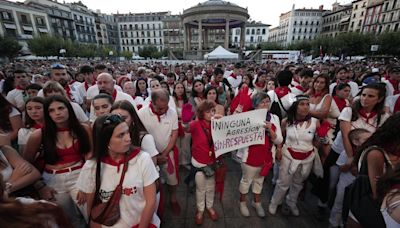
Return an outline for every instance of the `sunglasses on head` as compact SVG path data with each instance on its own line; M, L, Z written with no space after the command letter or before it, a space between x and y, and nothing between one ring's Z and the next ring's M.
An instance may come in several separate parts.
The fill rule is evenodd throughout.
M56 64L52 64L51 67L51 69L66 69L66 67L64 65L57 63Z
M124 122L124 118L119 115L113 114L108 116L107 116L104 121L103 124L103 125L107 125L113 123L119 123Z

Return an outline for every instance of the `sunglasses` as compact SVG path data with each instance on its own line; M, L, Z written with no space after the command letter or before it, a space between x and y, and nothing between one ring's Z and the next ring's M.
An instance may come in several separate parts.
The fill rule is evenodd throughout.
M119 115L113 114L108 116L107 116L104 121L103 124L104 125L108 125L114 123L119 123L124 122L124 118Z

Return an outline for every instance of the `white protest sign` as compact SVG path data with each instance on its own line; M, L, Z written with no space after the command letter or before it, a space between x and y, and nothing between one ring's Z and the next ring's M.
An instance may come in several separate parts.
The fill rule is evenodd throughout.
M247 147L251 145L261 144L265 143L265 135L264 122L266 118L267 113L267 109L257 109L259 110L250 111L221 118L212 120L212 124L211 124L213 143L214 141L215 156L218 157L225 153L233 151L240 148Z

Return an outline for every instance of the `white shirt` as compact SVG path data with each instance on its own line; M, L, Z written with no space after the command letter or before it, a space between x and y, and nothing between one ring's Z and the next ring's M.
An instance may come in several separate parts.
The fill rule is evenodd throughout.
M122 185L123 189L120 201L120 209L121 219L112 227L131 227L140 223L141 215L145 206L144 187L151 185L158 179L159 175L148 153L142 151L128 162L128 168ZM103 202L107 202L118 184L119 184L123 168L123 164L118 167L114 165L105 162L101 162L101 174L100 197ZM84 165L77 180L76 187L80 190L86 193L95 193L96 183L96 168L97 164L96 160L87 160ZM160 227L160 220L154 212L151 223L157 227Z
M23 107L25 106L24 93L26 91L18 89L14 89L10 91L9 91L6 97L7 100L16 107L19 108Z
M18 145L26 145L27 142L29 138L32 133L32 132L36 130L35 128L20 128L18 132Z
M350 94L353 98L356 97L359 91L359 87L358 84L352 81L350 81L346 84L349 84L351 89L351 93ZM329 93L332 94L334 89L337 84L335 81L334 83L330 84L329 89Z
M381 119L379 125L377 123L377 116L373 117L369 123L366 122L366 119L360 116L357 120L353 121L351 121L352 113L352 109L351 107L347 107L342 110L338 119L341 121L346 121L351 123L351 130L354 129L362 128L367 130L372 133L374 133L378 127L382 125L389 117L390 116L386 113L381 116ZM341 131L339 131L332 145L332 149L337 153L339 153L345 149L343 144L343 140Z
M77 89L77 87L69 85L68 85L70 88L71 101L76 103L81 104L83 103L83 99L80 95ZM43 89L42 89L38 92L37 96L42 97L44 97Z
M235 78L234 77L230 76L227 79L230 84L233 87L231 88L235 88L239 87L239 86L242 81L242 77L241 75L237 75L235 80Z
M314 149L313 141L316 130L317 124L318 119L314 118L311 118L311 123L307 128L308 122L298 123L300 124L294 125L294 124L286 126L286 139L285 143L287 147L291 148L295 151L302 152L308 152Z
M141 144L141 148L143 151L148 153L151 157L153 157L159 154L156 147L154 138L153 137L151 134L145 134L147 135L143 136Z
M129 95L123 92L117 90L117 93L114 102L122 100L126 100L131 103L134 107L136 110L136 106L134 102L132 97ZM93 122L94 122L96 118L94 110L93 104L91 104L90 111L90 121ZM88 99L92 99L97 95L98 95L99 90L97 88L97 94L91 94L90 98L89 95L89 89L93 87L93 86L88 89L87 98Z
M340 179L342 179L342 182L350 184L354 181L355 177L350 171L346 171L348 172L341 172L340 175ZM340 154L340 155L336 162L336 165L341 166L345 165L347 163L348 157L345 151L342 151Z
M281 98L280 97L281 103L279 102L279 98L274 90L271 90L267 92L271 100L270 105L271 108L273 102L278 102L278 103L281 109L282 117L283 118L287 116L286 111L289 110L289 109L294 101L295 97L295 95L294 94L290 92L286 95ZM282 102L283 108L281 105Z
M393 96L394 91L394 87L393 86L390 82L390 81L386 79L382 79L382 82L386 84L386 96ZM400 82L398 82L398 83L400 87Z
M157 115L152 112L149 106L146 106L138 111L138 115L149 133L153 136L155 141L157 150L161 153L167 147L171 137L172 131L178 129L178 115L174 109L169 108L166 113L160 116L160 122L158 119Z
M10 178L12 174L13 170L12 166L9 163L9 162L1 150L0 151L0 157L2 161L3 159L4 163L5 161L6 167L1 170L0 169L0 174L2 175L4 183L8 181Z
M74 102L70 102L71 105L77 118L81 123L88 122L89 120L89 118L88 118L83 110L80 105Z
M386 97L385 101L385 105L388 109L389 108L390 113L393 114L394 112L394 108L396 103L399 98L400 100L400 94L396 94L398 95L388 96Z

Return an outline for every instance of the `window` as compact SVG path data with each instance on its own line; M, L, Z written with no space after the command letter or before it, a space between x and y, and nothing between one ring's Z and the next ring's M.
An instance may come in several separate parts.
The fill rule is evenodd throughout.
M305 25L308 25L308 21L307 22L306 20Z
M151 39L147 39L147 44L151 44Z
M150 29L150 27L148 23L147 25L147 29Z
M304 22L300 21L300 25L304 24L302 23Z
M237 43L238 41L238 37L234 37L234 43Z
M262 29L262 34L265 35L266 33L266 29Z
M137 39L136 42L139 46L140 44L140 39Z
M133 28L132 24L130 24L129 27L130 30L134 29Z
M248 29L246 29L246 35L249 35L250 34L250 30Z
M307 28L305 28L304 31L304 33L307 33Z
M136 24L134 26L136 31L137 29L138 31L138 25Z
M296 28L294 28L293 31L293 33L296 33Z
M240 29L235 29L235 33L236 35L240 35Z
M21 16L21 20L23 24L28 24L29 23L28 20L27 15L22 14Z
M131 39L131 45L134 45L134 41L135 40Z
M154 44L157 44L157 42L155 38L154 40Z
M160 39L160 44L163 44L162 39Z
M294 21L294 25L297 25L297 21Z
M254 37L252 35L250 38L250 42L253 43L254 41Z
M255 29L252 29L252 33L250 34L254 35L255 33Z

